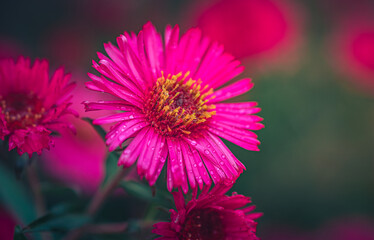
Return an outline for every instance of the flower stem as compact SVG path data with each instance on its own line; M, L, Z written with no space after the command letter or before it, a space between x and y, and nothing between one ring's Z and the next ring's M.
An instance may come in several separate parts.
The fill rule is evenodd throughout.
M45 202L43 197L41 191L40 183L35 169L32 163L30 163L30 164L26 169L26 175L32 191L36 209L37 215L39 217L45 214L46 212Z
M87 213L89 216L93 216L99 208L110 193L116 188L120 181L124 178L127 173L126 168L123 168L119 171L118 171L116 175L112 178L110 182L101 189L99 189L94 196L90 204L87 209Z
M97 211L105 200L110 194L117 186L121 180L125 177L128 172L129 169L123 168L121 170L117 172L115 176L113 176L109 183L107 183L104 187L99 189L94 196L88 207L86 211L87 215L92 216L90 217L94 216ZM85 225L81 227L70 232L64 239L65 240L75 240L80 238L83 233L89 230L91 225Z
M34 165L33 167L33 162L32 160L26 168L26 174L28 181L29 184L32 191L35 205L36 209L37 217L40 217L46 214L46 206L41 190L40 183L36 170ZM40 233L41 237L43 240L52 239L52 235L49 233Z

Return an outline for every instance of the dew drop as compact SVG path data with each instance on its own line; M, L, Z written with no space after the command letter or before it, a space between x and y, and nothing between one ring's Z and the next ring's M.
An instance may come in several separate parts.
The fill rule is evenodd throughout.
M196 146L197 145L196 141L192 140L190 143L192 144L190 145Z

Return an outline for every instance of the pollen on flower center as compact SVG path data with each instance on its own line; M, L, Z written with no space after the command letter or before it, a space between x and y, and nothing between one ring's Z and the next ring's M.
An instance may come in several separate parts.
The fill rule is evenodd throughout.
M156 128L161 134L168 136L177 136L185 134L189 134L213 115L216 113L212 110L215 106L207 103L209 99L208 96L212 94L213 90L208 90L207 84L202 90L201 87L200 82L192 79L186 80L190 72L187 72L182 78L182 73L174 75L169 74L166 78L163 73L161 77L157 79L156 85L150 91L145 105L143 110L152 126Z
M4 116L7 123L7 127L11 130L21 129L30 126L35 126L42 117L46 109L43 106L43 101L34 94L30 93L28 94L14 93L10 93L4 97L0 95L0 100L1 112Z
M225 239L224 229L223 227L222 218L217 210L208 208L204 209L195 209L190 212L186 217L186 219L181 231L179 233L178 240L193 240L197 239L202 240L221 240Z

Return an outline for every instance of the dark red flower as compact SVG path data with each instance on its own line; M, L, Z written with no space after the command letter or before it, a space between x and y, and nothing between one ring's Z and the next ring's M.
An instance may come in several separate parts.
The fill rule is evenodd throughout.
M257 224L254 220L260 217L263 213L252 213L256 206L245 206L251 202L250 198L234 193L230 196L224 195L231 187L231 185L216 185L210 192L208 187L203 189L202 193L196 199L196 192L191 200L185 205L185 199L181 191L173 193L175 203L176 207L176 211L171 208L171 218L170 222L161 222L154 225L153 233L163 236L156 239L163 240L196 240L239 240L243 239L250 240L255 240L259 239L256 235L256 228Z
M61 120L61 117L67 114L77 114L69 109L71 96L70 94L75 84L69 83L70 75L64 75L62 68L58 69L50 80L48 73L48 62L45 60L37 60L31 67L29 58L20 57L16 63L11 59L0 60L0 139L4 140L6 136L9 137L9 150L16 148L19 154L27 153L30 155L35 152L41 154L42 150L46 148L49 149L53 142L51 138L51 133L67 127L74 131L73 127L69 122Z

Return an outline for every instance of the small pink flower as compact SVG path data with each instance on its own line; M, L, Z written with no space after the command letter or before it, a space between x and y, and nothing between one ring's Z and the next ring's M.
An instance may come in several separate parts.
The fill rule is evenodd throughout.
M49 149L53 142L50 135L54 131L58 131L64 127L75 129L68 123L59 118L70 113L76 114L69 109L70 93L74 86L74 83L68 83L70 75L64 75L62 68L58 69L50 80L48 74L48 62L45 60L37 60L31 67L29 58L20 57L15 63L12 59L5 59L0 61L0 83L1 87L0 92L0 139L4 140L5 137L9 137L9 150L16 148L19 154L27 153L30 155L35 152L41 154L42 150L46 148Z
M243 239L252 240L257 240L256 233L256 228L257 224L254 220L260 217L263 213L252 213L256 206L245 206L251 202L250 198L235 193L231 196L223 195L230 189L232 185L217 185L209 192L209 187L204 189L197 199L195 191L192 198L186 205L182 192L174 192L173 194L176 207L176 211L171 209L171 218L170 222L162 222L155 224L152 232L162 236L156 239L185 240L189 239L210 240L222 240L226 239L237 240Z
M100 63L93 62L94 67L103 76L89 75L92 80L86 84L89 89L115 95L119 100L113 101L85 102L86 110L117 110L123 112L94 120L94 124L116 123L106 136L110 152L121 146L125 141L129 144L120 157L118 164L127 167L131 165L137 160L138 174L145 177L151 185L155 183L167 158L167 185L169 190L181 186L184 192L188 191L188 181L192 188L206 184L211 184L211 177L215 183L235 181L245 167L225 145L220 138L224 138L248 150L258 151L259 142L256 135L251 130L263 129L263 124L258 122L263 119L253 114L260 112L256 102L226 103L221 102L249 91L254 86L250 79L243 79L222 87L244 70L239 61L223 51L223 46L211 41L202 35L200 29L191 29L179 39L179 27L167 27L163 39L151 23L147 23L137 36L126 32L117 38L118 48L111 43L103 45L109 57L99 53Z

